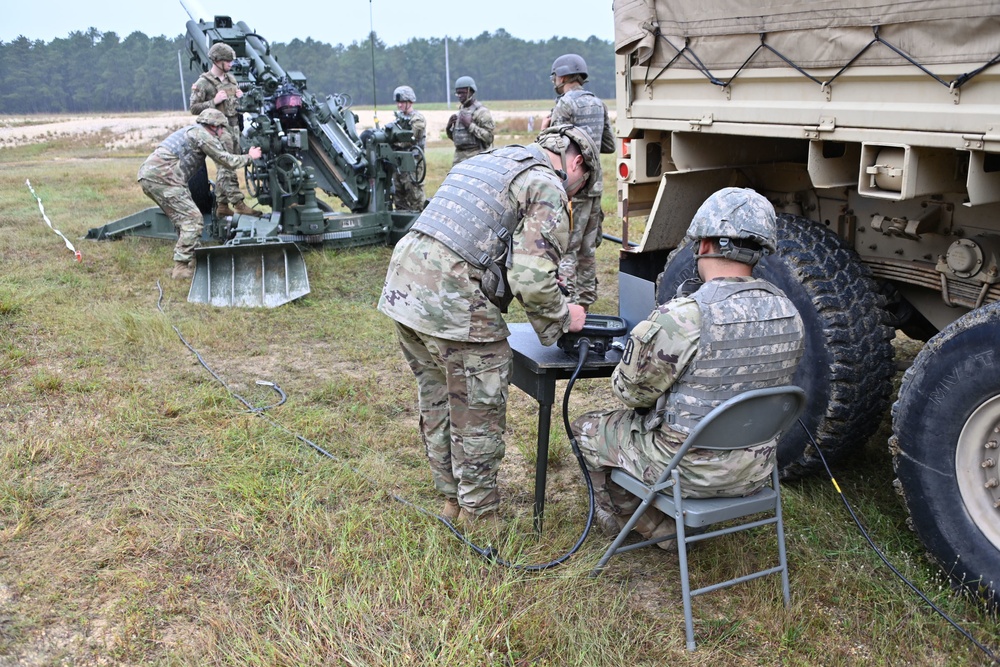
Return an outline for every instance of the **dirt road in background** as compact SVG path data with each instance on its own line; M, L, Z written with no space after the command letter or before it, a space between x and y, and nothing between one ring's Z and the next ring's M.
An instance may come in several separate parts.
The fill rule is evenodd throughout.
M81 135L105 135L104 145L112 150L142 147L152 147L173 131L193 121L192 115L181 112L111 115L62 115L8 116L0 117L0 148L9 147L68 138ZM444 110L421 111L427 119L429 140L433 141L444 137L444 130L448 119L454 111ZM525 133L529 117L534 115L536 133L542 116L548 114L548 109L533 111L492 111L494 120L499 123L514 118L523 120ZM361 130L374 126L374 112L370 109L356 109ZM393 109L386 108L377 113L381 125L393 120Z

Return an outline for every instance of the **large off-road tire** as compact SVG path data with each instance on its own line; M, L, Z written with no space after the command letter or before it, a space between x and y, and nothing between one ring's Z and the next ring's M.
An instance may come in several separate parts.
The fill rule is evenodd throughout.
M1000 383L1000 303L994 303L962 316L928 341L905 374L897 401L893 406L893 433L890 442L897 483L909 512L911 524L925 547L955 583L997 604L997 586L1000 581Z
M823 225L797 216L781 215L778 219L778 252L759 261L753 273L782 289L798 308L806 329L805 352L792 382L807 391L808 403L802 419L829 462L837 459L854 448L863 446L875 430L888 405L893 373L892 329L884 324L883 300L870 273L851 248ZM781 439L778 448L778 463L784 477L795 477L819 469L822 463L804 432L796 426ZM657 301L662 304L673 297L680 282L697 274L692 249L684 249L671 258L657 282Z

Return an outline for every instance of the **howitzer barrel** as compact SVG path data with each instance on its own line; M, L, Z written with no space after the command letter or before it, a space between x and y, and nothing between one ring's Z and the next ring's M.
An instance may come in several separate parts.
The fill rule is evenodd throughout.
M236 24L244 34L247 54L255 64L255 72L259 80L268 79L268 72L276 82L286 78L286 73L269 52L269 50L255 33L245 22L240 21Z
M197 50L198 57L201 63L210 63L208 56L208 50L210 46L208 34L204 31L198 21L192 19L187 22L186 26L191 46Z

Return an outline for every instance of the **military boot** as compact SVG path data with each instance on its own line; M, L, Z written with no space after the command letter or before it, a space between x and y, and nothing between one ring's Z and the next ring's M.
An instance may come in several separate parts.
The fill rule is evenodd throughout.
M447 498L441 512L441 516L446 519L453 522L460 516L460 507L457 498Z
M235 204L235 213L242 215L246 215L256 217L261 217L262 213L254 209L249 207L241 200Z
M170 277L175 280L188 280L193 278L194 272L193 260L189 261L175 261L175 264Z
M217 207L215 211L215 216L220 219L224 218L231 217L235 214L234 210L226 203L220 203Z
M636 523L635 528L646 540L669 536L676 534L676 525L673 519L664 515L654 508L649 508ZM669 539L657 543L656 546L667 551L676 551L677 547L676 539Z
M461 508L458 518L456 520L456 526L466 535L474 534L486 538L491 538L497 536L502 526L499 514L496 510L488 511L478 515L471 512L465 508Z

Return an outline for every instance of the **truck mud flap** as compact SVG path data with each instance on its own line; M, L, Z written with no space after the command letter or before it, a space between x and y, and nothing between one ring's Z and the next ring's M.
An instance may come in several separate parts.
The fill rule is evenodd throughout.
M264 243L199 248L195 250L195 270L188 298L189 302L207 304L218 307L276 307L302 297L310 292L306 266L300 249L293 243Z

